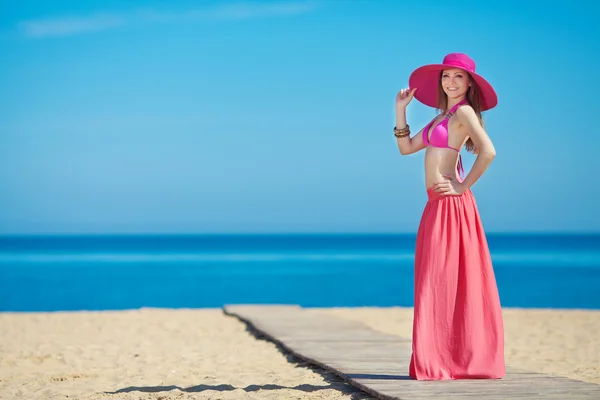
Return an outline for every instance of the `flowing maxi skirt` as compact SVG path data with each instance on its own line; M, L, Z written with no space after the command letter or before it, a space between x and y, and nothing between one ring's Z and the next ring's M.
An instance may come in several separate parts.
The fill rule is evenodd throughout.
M475 379L495 379L505 376L504 343L504 330L499 295L488 246L476 203L471 191L467 190L461 195L440 196L430 188L427 192L428 197L417 234L415 254L415 288L412 351L409 372L410 378L422 380Z

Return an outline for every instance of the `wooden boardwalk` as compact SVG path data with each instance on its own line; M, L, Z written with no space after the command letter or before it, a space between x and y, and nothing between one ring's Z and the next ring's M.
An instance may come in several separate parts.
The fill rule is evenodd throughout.
M583 399L600 400L600 385L508 367L506 378L495 380L416 381L407 377L411 351L411 344L409 339L377 332L361 323L332 316L317 315L297 306L261 305L227 305L222 310L228 315L237 317L297 357L334 373L349 383L377 398L410 400L417 399L481 399L488 400L549 399L574 400Z

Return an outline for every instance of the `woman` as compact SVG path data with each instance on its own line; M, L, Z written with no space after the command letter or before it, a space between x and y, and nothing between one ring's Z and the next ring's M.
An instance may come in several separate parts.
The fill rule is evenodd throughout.
M410 76L408 89L401 90L396 97L396 125L394 131L401 154L406 155L425 149L425 181L428 197L418 229L415 253L415 288L412 351L409 373L413 379L428 380L499 378L505 376L504 345L504 330L499 296L488 246L476 203L470 188L479 179L495 157L495 149L481 122L481 112L497 106L497 96L492 86L480 75L476 73L474 61L465 54L453 53L447 55L441 64L426 65L416 69ZM442 113L411 138L410 129L406 122L406 107L414 97L426 105L440 109ZM458 173L463 171L459 150L462 146L478 155L470 172L464 178Z

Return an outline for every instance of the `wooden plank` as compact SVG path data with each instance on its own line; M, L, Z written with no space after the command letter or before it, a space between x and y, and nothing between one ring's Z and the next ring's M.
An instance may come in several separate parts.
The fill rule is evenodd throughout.
M380 399L399 399L403 400L424 399L483 399L487 400L524 399L600 399L600 385L580 381L563 377L546 375L532 371L507 367L507 374L503 379L487 380L417 381L407 376L411 353L411 340L378 332L357 321L346 320L335 316L315 315L295 305L226 305L223 309L225 314L236 317L250 325L255 330L297 357L334 373L358 388Z

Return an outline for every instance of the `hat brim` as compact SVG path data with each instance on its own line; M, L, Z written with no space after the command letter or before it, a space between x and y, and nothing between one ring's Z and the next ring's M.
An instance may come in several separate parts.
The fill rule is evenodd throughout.
M409 78L409 89L417 88L414 96L417 100L426 105L435 108L438 106L438 88L440 76L440 72L446 69L458 68L463 70L468 73L477 84L480 90L481 98L481 112L495 107L498 103L498 97L492 85L484 78L480 75L463 69L454 65L442 64L430 64L415 69Z

